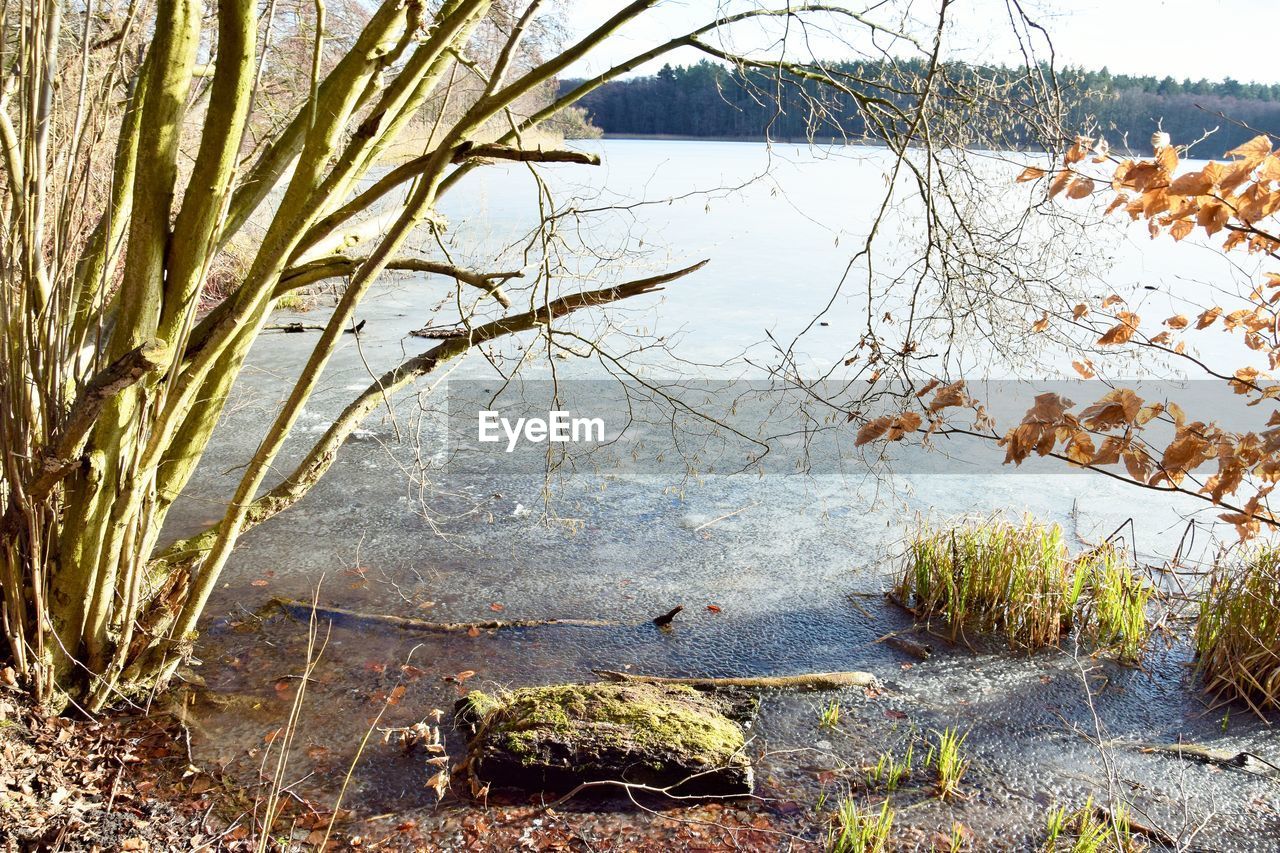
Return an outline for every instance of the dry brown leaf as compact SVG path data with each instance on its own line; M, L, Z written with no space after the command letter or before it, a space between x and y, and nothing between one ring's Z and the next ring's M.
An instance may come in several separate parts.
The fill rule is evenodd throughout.
M1161 461L1161 466L1171 481L1176 484L1181 482L1185 475L1200 465L1207 457L1209 443L1191 429L1183 429L1178 432L1176 437L1164 451Z
M449 784L449 775L447 770L440 770L429 779L427 783L427 787L435 791L438 800L441 800L447 791Z
M1053 198L1064 190L1071 181L1073 177L1072 173L1068 171L1063 171L1056 176L1049 186L1048 191L1049 198Z
M1246 394L1251 390L1259 376L1259 372L1256 368L1246 367L1237 370L1234 374L1234 378L1230 383L1236 394Z
M1226 156L1240 158L1251 167L1261 163L1271 152L1271 144L1270 139L1266 134L1261 134L1227 152Z
M891 441L899 441L906 435L914 432L920 427L922 420L920 416L913 412L904 412L894 419L888 431L887 439Z
M1197 214L1197 224L1204 228L1207 235L1212 236L1226 227L1231 219L1231 211L1226 204L1219 202L1212 202L1201 206ZM1228 239L1236 238L1237 234L1233 232Z
M1104 212L1105 215L1109 215L1116 210L1127 205L1131 201L1127 193L1119 192L1107 207Z
M1102 447L1095 455L1092 461L1093 465L1107 465L1114 464L1119 461L1121 451L1124 445L1121 439L1115 436L1108 436L1104 441Z
M1132 450L1126 450L1122 455L1123 462L1130 477L1140 483L1147 483L1150 472L1150 459L1140 451Z
M1132 312L1123 311L1117 313L1116 317L1120 322L1101 336L1097 342L1100 345L1118 345L1126 343L1132 338L1137 329L1140 319L1138 315Z
M1055 425L1061 422L1067 410L1073 405L1072 401L1052 392L1046 392L1038 395L1034 398L1034 403L1024 416L1024 423Z
M1071 183L1070 187L1067 191L1067 196L1072 199L1081 199L1086 198L1092 194L1095 188L1095 184L1093 180L1087 177L1080 177Z
M927 408L930 414L936 414L944 408L967 405L968 400L964 392L965 383L962 379L940 388Z
M1087 432L1078 431L1071 437L1065 448L1065 454L1071 462L1080 465L1086 465L1092 462L1095 455L1095 448L1091 437Z
M855 446L862 446L879 438L888 431L892 422L891 417L883 416L867 422L859 429L855 439Z
M1081 412L1080 419L1090 429L1103 430L1121 425L1135 423L1144 401L1129 388L1118 388L1111 391Z
M919 399L941 384L939 379L932 379L918 391L916 392L915 396Z
M1169 192L1177 195L1191 197L1207 194L1214 188L1214 179L1204 170L1187 173L1173 181L1169 188Z
M1195 328L1198 330L1206 328L1214 322L1220 315L1223 310L1219 307L1215 306L1204 310L1199 316Z

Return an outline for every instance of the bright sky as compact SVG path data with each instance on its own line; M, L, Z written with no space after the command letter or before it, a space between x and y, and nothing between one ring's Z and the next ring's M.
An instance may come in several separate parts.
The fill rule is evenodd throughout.
M1280 0L1022 0L1022 8L1051 34L1059 65L1076 65L1096 69L1106 65L1112 72L1216 80L1231 77L1244 82L1280 83L1280 67L1276 63L1271 40L1280 27ZM598 71L662 41L715 18L718 9L740 10L754 5L746 0L666 0L570 73L577 75ZM948 15L953 25L947 39L955 58L1001 62L1020 61L1007 17L1006 0L954 0ZM916 18L930 21L936 14L937 0L835 1L854 10L879 6L870 16L886 23L900 23L904 4L914 7ZM575 30L583 33L623 5L615 0L568 3ZM768 41L760 27L740 28L731 35L735 47L762 46ZM673 64L695 62L704 55L689 48L668 57ZM832 59L849 52L830 39L819 52ZM785 7L787 0L770 0L768 7ZM662 62L641 69L651 73Z

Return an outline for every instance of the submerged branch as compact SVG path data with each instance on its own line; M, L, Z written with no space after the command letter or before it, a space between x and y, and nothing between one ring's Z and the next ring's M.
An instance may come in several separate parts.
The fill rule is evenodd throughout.
M314 611L316 617L350 625L365 625L384 626L403 630L448 633L467 633L488 630L550 626L595 627L609 627L624 624L616 621L589 619L534 619L490 620L470 622L435 622L384 614L361 612L338 607L327 606L281 597L274 597L254 615L262 617L275 612L281 612L296 618L309 618Z

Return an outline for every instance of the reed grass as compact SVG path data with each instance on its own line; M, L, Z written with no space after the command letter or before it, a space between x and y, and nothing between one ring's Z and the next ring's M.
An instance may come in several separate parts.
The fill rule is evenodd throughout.
M834 825L828 833L827 853L887 853L894 819L894 811L889 801L885 801L878 812L862 809L853 797L846 797L840 802L834 818Z
M955 727L949 727L943 730L935 732L936 740L931 746L926 758L926 766L933 768L937 775L937 796L944 801L957 797L960 791L960 783L969 768L971 761L965 756L963 747L968 733L961 734Z
M1029 650L1060 645L1063 636L1076 627L1095 644L1115 649L1121 658L1137 660L1151 635L1146 606L1154 593L1152 585L1138 574L1123 549L1107 544L1072 559L1060 528L1026 519L1020 525L1000 518L985 518L947 527L923 526L910 541L903 570L894 589L894 595L924 619L940 618L948 624L953 641L968 631L1001 637L1012 649Z
M1241 562L1217 564L1211 571L1207 590L1202 598L1195 633L1197 664L1206 689L1225 700L1243 700L1258 713L1280 708L1280 547L1266 546L1253 550Z
M1079 599L1083 606L1082 631L1087 634L1095 645L1112 649L1123 661L1137 662L1151 635L1152 627L1148 615L1148 606L1155 591L1151 583L1137 572L1125 552L1110 543L1089 551L1076 560L1077 579L1083 578L1083 596Z
M1012 648L1034 648L1056 644L1070 623L1073 607L1070 565L1060 529L1026 521L1020 526L997 519L979 523L969 523L946 529L923 528L910 543L906 569L894 591L924 616L942 616L949 623L953 640L966 629L1003 636Z

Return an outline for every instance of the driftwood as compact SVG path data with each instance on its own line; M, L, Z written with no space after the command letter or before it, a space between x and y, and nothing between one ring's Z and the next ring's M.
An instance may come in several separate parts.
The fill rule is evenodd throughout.
M1157 827L1138 821L1131 814L1125 813L1125 820L1129 828L1133 833L1145 836L1167 847L1177 848L1177 839L1173 836ZM1100 805L1095 805L1094 810L1096 815L1100 817L1106 824L1114 824L1115 818L1111 810Z
M340 623L384 626L404 630L443 633L470 633L475 631L550 626L600 627L617 626L623 624L615 621L584 619L533 619L491 620L471 622L435 622L391 615L367 613L332 606L314 605L314 611L318 617ZM299 619L308 619L313 610L313 603L279 597L275 597L256 613L261 617L274 612L282 612Z
M1230 769L1235 769L1255 775L1280 778L1280 767L1264 758L1253 753L1217 749L1189 743L1143 743L1113 742L1113 745L1125 747L1146 753L1161 753L1183 759Z
M901 636L895 632L886 635L878 639L876 643L884 643L921 660L927 660L932 654L932 648L926 644Z
M607 680L617 682L681 685L704 689L733 688L778 689L805 691L835 690L850 687L868 687L877 686L879 682L872 673L857 671L814 673L784 676L701 678L695 677L685 678L636 675L608 670L593 670L594 674Z
M299 321L284 323L263 325L263 331L275 331L287 333L302 333L310 331L322 331L327 327L316 324L306 324ZM348 334L358 334L364 326L366 321L362 321L354 326L343 330Z
M918 619L922 618L920 612L905 601L893 591L888 591L883 594L886 600Z

